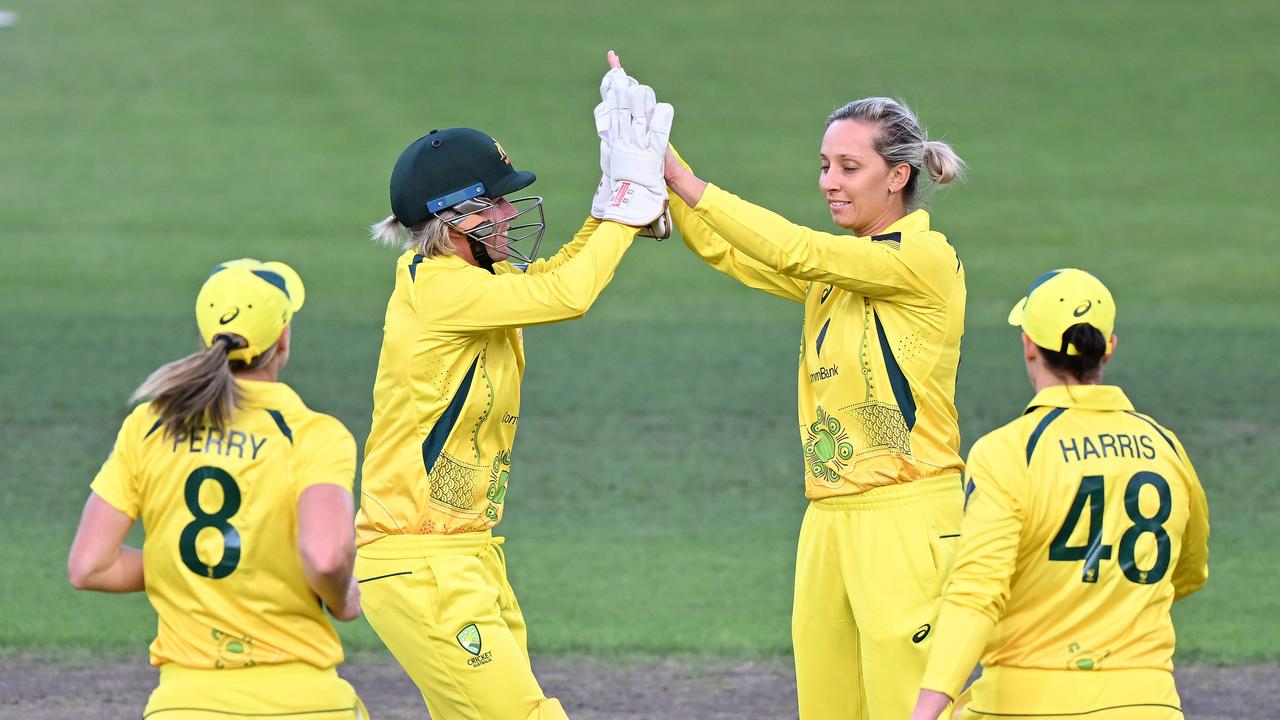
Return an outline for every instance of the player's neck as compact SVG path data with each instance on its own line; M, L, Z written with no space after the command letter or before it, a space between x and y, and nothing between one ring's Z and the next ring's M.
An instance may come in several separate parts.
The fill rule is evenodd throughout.
M1085 386L1100 385L1102 380L1101 371L1082 380L1076 378L1069 374L1057 375L1046 370L1041 370L1033 375L1031 379L1034 389L1038 393L1049 387L1060 386Z
M242 380L264 382L277 382L279 375L279 368L276 363L270 363L264 367L245 370L233 373L236 379Z

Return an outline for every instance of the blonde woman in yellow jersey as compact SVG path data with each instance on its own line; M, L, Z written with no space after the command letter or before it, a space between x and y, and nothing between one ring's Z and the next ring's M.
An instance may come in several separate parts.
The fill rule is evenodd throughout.
M223 263L207 278L196 299L196 319L206 349L159 368L136 391L133 399L148 398L125 419L112 452L94 480L68 560L69 579L77 588L110 592L145 591L158 616L158 632L150 648L151 664L159 666L160 680L145 709L144 717L165 720L259 717L325 720L366 718L353 688L335 673L344 651L324 608L340 621L360 615L359 590L353 579L352 485L355 471L355 440L337 419L310 410L277 376L290 357L292 315L304 305L304 287L297 273L284 263L244 259ZM128 530L140 518L147 532L142 550L123 545Z
M1114 352L1116 306L1108 289L1091 274L1066 268L1039 276L1008 317L1011 324L1022 328L1023 357L1036 395L1020 418L978 439L969 454L961 545L947 587L934 643L913 720L934 720L957 694L980 657L983 671L960 718L1079 718L1091 720L1171 720L1183 717L1171 670L1175 639L1169 606L1200 588L1207 579L1208 514L1204 492L1183 447L1173 433L1148 416L1137 412L1120 388L1101 384L1103 368Z
M829 116L821 144L818 184L834 223L851 234L832 234L803 227L702 180L672 152L666 162L672 216L689 248L714 268L752 287L804 305L804 318L799 373L799 420L809 505L799 539L792 624L800 716L804 720L905 717L909 713L926 657L944 578L949 568L962 510L961 463L954 394L966 297L964 271L955 251L919 206L924 176L939 184L958 179L964 165L946 144L930 141L909 109L895 100L873 97L849 103Z
M409 146L399 158L391 178L392 216L374 228L376 238L406 247L395 265L395 286L386 310L383 342L374 391L374 415L363 466L361 507L357 519L357 573L369 622L418 687L433 718L503 720L566 718L559 701L545 696L530 668L524 619L507 578L505 560L492 530L503 516L513 464L512 447L520 415L520 385L525 363L522 328L582 317L606 285L639 229L661 216L666 197L662 168L671 109L653 105L653 93L616 74L606 77L597 120L604 146L604 174L590 218L570 243L548 260L533 259L543 223L522 219L542 212L540 198L505 199L534 181L533 173L515 170L503 148L486 134L465 127L430 132ZM528 236L535 248L518 251L513 243ZM625 104L633 98L643 115L634 119Z

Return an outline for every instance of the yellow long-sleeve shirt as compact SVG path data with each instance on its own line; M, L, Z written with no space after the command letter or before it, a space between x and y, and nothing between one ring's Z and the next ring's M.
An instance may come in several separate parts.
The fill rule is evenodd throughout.
M615 223L590 220L553 258L534 262L525 269L499 262L493 275L455 256L423 257L407 251L396 263L395 286L386 310L383 344L374 389L374 413L363 466L361 506L356 521L358 546L388 534L450 534L490 529L501 519L511 463L511 449L519 419L520 383L525 363L521 328L572 319L584 315L611 278L637 230Z
M806 469L806 496L812 499L859 493L880 486L951 475L958 479L963 468L954 395L966 298L964 269L944 235L930 229L930 217L923 209L912 212L876 236L867 238L823 233L790 222L776 214L745 201L711 184L693 209L671 192L671 213L686 245L714 268L752 287L805 305L798 383L799 422Z
M1173 601L1198 590L1207 579L1208 511L1203 489L1176 435L1138 412L1118 387L1077 385L1048 387L1036 395L1023 416L979 439L971 449L966 474L966 510L956 562L948 582L922 687L956 696L981 654L982 666L1061 670L1154 669L1171 671L1175 636L1169 609Z
M344 659L339 638L304 575L297 547L296 503L304 490L316 484L332 484L351 491L355 470L355 441L340 421L307 408L297 394L284 383L237 380L244 398L223 431L203 427L189 434L167 435L150 403L140 404L124 421L111 454L91 484L92 491L113 507L144 524L146 532L143 553L146 593L158 616L157 635L149 650L152 665L171 663L197 669L230 668L301 661L320 668L334 667Z

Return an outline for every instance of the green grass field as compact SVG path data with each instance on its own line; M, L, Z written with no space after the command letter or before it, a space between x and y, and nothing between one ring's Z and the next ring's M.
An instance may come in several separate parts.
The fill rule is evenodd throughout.
M598 172L590 111L608 47L677 109L673 140L704 177L818 229L831 227L814 185L822 118L843 101L875 93L901 96L971 164L970 181L933 199L934 217L968 267L969 310L958 396L965 444L1017 414L1030 396L1006 313L1031 278L1050 267L1083 266L1104 278L1121 304L1120 351L1107 377L1182 436L1209 493L1213 526L1210 585L1176 610L1180 658L1228 663L1280 660L1280 477L1280 381L1274 181L1279 12L1274 2L983 3L654 2L621 8L562 2L164 3L12 0L21 22L0 30L0 336L6 338L0 396L5 501L0 510L0 647L66 653L79 648L141 653L155 626L145 598L74 593L65 580L64 559L91 477L109 450L129 393L153 367L194 348L193 295L213 263L241 255L290 261L307 280L308 305L295 322L295 352L285 376L315 408L337 415L363 440L394 254L365 241L366 225L388 214L387 177L398 151L429 128L472 125L498 136L517 166L536 170L548 210L548 252L569 236L586 213ZM735 286L674 242L638 245L586 321L530 331L522 424L504 530L513 581L530 622L533 651L635 657L675 652L732 657L787 653L793 548L805 499L793 397L800 308ZM343 629L350 646L376 647L377 639L362 621Z

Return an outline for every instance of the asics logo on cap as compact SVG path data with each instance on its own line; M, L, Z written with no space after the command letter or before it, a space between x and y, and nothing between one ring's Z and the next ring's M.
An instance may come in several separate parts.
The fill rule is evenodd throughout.
M225 313L219 318L219 322L221 325L225 325L233 321L240 314L240 309L237 307Z
M1073 313L1074 317L1080 317L1087 313L1091 309L1092 301L1086 301L1075 309Z

